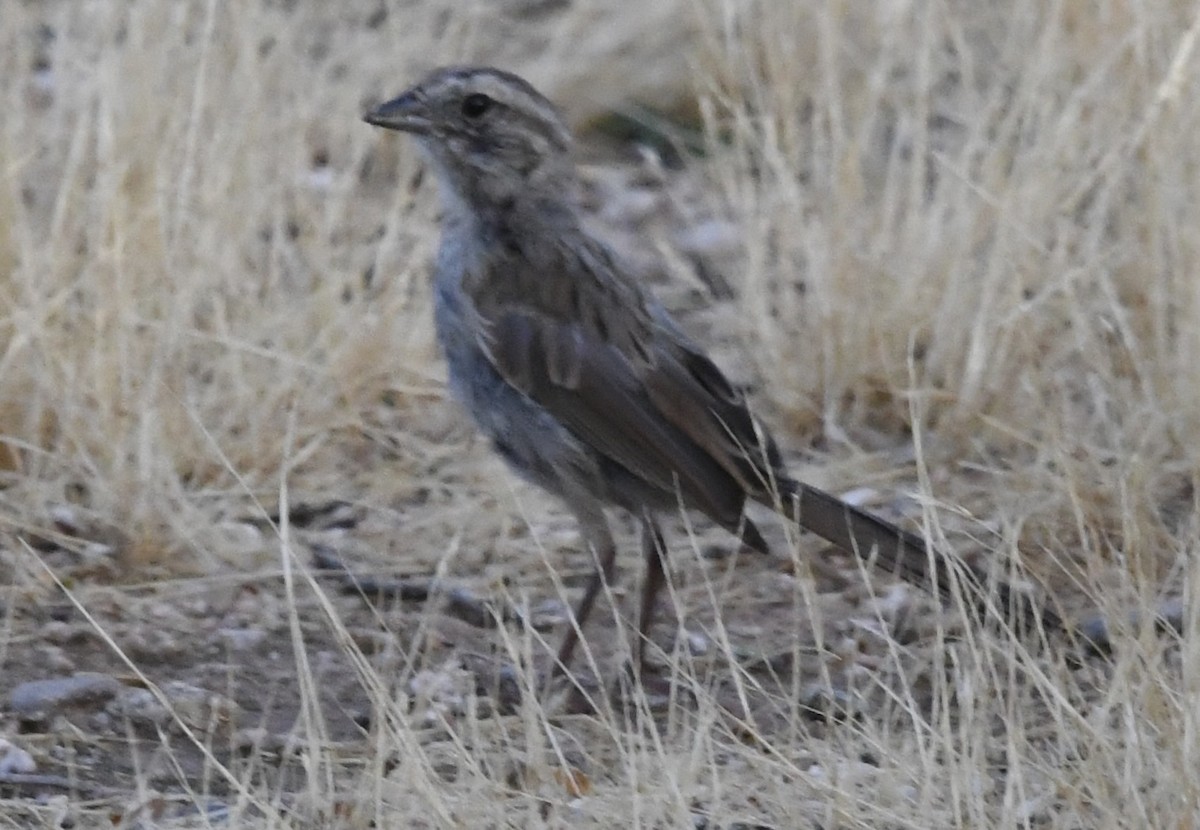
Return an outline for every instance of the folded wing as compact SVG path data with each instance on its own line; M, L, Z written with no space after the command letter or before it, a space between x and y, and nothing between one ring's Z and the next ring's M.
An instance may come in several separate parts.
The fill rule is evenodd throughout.
M729 409L728 418L741 422L750 417L726 401L717 400L672 357L657 354L653 363L628 356L578 323L555 320L527 309L507 308L489 325L488 350L500 375L546 409L591 448L663 494L667 503L678 493L686 505L700 510L728 528L738 525L747 494L740 473L747 464L725 456L736 445L722 425L718 410Z

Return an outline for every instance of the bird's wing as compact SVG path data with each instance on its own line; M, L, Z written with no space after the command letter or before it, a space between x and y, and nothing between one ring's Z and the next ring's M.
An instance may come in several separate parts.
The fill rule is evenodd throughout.
M743 393L734 386L708 356L681 333L668 318L658 332L656 341L658 361L652 368L642 373L642 379L648 396L661 413L707 451L740 485L747 494L760 498L772 488L774 480L783 470L781 457L773 439L751 414Z
M481 323L481 345L505 379L548 410L592 448L666 494L681 493L685 502L729 527L737 523L747 495L760 496L779 464L778 451L747 410L744 398L647 292L628 276L606 246L583 233L570 245L511 247L467 288Z
M648 369L636 365L613 344L600 339L577 322L558 321L520 308L508 308L489 322L487 349L500 375L547 410L591 448L668 496L677 490L685 502L727 526L737 525L745 499L745 490L703 444L697 442L683 420L689 417L694 421L711 418L701 389L678 375L678 368L669 364ZM667 407L658 402L669 396L672 389L675 397Z

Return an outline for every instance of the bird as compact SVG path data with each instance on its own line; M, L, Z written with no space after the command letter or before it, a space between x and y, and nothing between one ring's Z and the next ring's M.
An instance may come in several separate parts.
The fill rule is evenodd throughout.
M581 632L603 586L613 582L617 548L605 511L611 507L628 511L640 525L644 569L638 619L637 662L642 667L657 596L665 583L666 546L658 517L681 506L699 512L762 554L770 548L745 509L751 502L763 503L829 542L952 603L960 595L968 608L1036 620L1049 629L1063 626L1057 615L971 563L928 546L924 538L789 475L776 440L750 409L747 399L622 261L620 254L584 226L571 133L560 110L519 75L492 67L458 66L436 69L397 97L370 109L363 117L367 124L412 135L437 179L441 204L441 237L432 277L435 326L453 394L513 471L561 500L575 518L597 564L556 654L553 673L567 672Z

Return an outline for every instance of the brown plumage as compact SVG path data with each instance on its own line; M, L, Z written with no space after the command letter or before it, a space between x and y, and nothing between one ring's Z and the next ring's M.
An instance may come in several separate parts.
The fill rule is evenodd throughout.
M987 575L930 550L921 538L787 475L774 440L750 412L742 395L641 284L633 280L612 251L583 227L575 200L577 185L567 129L554 107L519 77L490 68L453 68L436 71L407 92L367 114L368 123L414 134L438 176L444 204L443 237L435 273L435 316L454 391L513 469L563 499L575 515L600 564L575 616L582 627L604 579L611 579L616 550L602 508L610 504L629 510L641 520L647 569L641 605L639 658L663 575L663 542L654 514L683 504L702 513L764 553L768 546L743 511L748 499L776 507L825 539L950 600L954 567L970 603L987 604ZM1027 615L1033 607L1003 586L997 588L999 604ZM569 662L579 630L573 626L559 652L560 669ZM1042 622L1057 627L1058 618L1043 610Z

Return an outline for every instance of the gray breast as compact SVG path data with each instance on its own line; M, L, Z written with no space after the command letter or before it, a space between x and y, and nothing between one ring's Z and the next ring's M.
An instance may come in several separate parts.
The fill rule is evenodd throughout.
M435 322L438 338L446 359L452 393L470 414L482 433L492 441L496 450L516 472L532 482L553 492L564 484L563 473L569 471L572 482L600 477L593 455L583 444L547 411L501 377L480 346L477 334L472 328L465 297L453 286L439 283L435 290Z

